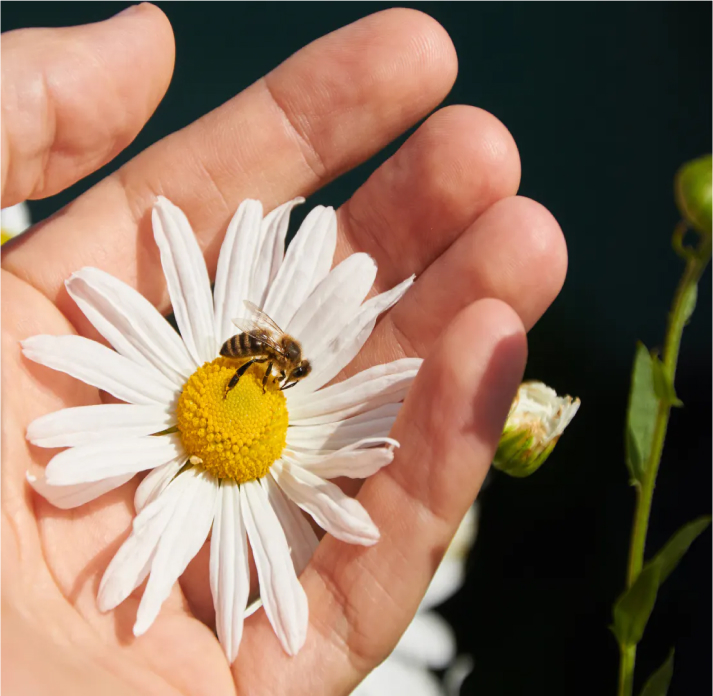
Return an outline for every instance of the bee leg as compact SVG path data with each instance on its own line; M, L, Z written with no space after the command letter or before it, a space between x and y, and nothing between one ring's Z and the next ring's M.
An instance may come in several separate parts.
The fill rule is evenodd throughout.
M280 371L280 375L279 376L278 381L280 384L280 385L284 384L284 381L286 377L286 372L284 369Z
M251 359L239 368L238 368L226 387L223 398L225 399L230 391L236 386L239 380L242 376L253 363L258 362L254 359Z
M268 364L266 371L263 378L262 383L263 394L265 393L266 389L266 385L268 378L269 377L273 366L273 362L271 360Z
M284 386L281 387L281 391L283 391L290 388L294 386L298 383L298 381L294 381Z

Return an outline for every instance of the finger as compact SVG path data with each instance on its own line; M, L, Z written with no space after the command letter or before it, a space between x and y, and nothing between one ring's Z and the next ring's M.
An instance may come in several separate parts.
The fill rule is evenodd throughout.
M57 193L109 161L132 141L153 112L167 89L173 69L174 49L172 30L166 16L156 7L146 4L132 7L106 21L82 26L54 29L23 29L4 34L2 44L2 177L3 207L30 198L41 198Z
M520 176L520 160L515 142L505 127L492 115L478 108L459 105L445 108L432 115L400 149L396 154L384 163L339 211L340 242L336 256L338 260L355 251L365 251L375 258L378 268L377 287L382 290L392 287L412 274L420 275L476 218L498 200L516 194Z
M565 278L567 266L567 249L561 230L553 216L540 204L524 197L510 197L496 203L471 225L444 254L428 268L404 297L379 323L363 349L344 371L343 376L348 376L372 365L407 356L426 357L441 332L464 307L482 298L494 298L504 301L516 311L527 330L532 327L559 293Z
M229 102L187 128L157 143L65 209L59 216L13 245L3 260L6 266L56 301L67 275L85 265L96 265L136 287L163 311L168 310L168 299L151 233L148 211L160 192L186 211L206 253L209 269L213 273L220 242L230 216L245 197L261 198L267 211L291 197L311 192L330 179L372 155L433 108L445 96L455 77L456 63L453 47L446 33L434 20L416 11L395 9L374 14L312 43ZM61 307L71 311L68 302Z
M393 330L407 339L411 347L423 357L443 329L461 309L476 300L488 297L502 300L516 310L527 331L532 327L559 293L564 282L567 266L566 244L559 225L546 208L531 199L520 197L510 197L495 204L481 217L426 271L408 299L398 305L389 317Z
M246 623L246 635L233 671L240 691L259 687L269 693L293 692L299 683L299 693L345 693L392 649L413 616L449 542L482 483L496 447L511 402L522 375L526 353L525 333L517 315L503 303L488 299L462 310L422 368L392 431L402 445L393 463L365 483L358 498L380 528L381 540L370 549L344 544L327 535L301 579L310 602L310 629L304 650L295 658L286 658L276 641L266 640L271 627L262 615L256 615ZM246 668L259 662L271 668L258 671Z

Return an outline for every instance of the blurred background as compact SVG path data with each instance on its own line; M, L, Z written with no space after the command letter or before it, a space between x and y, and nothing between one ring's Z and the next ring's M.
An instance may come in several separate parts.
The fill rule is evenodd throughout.
M470 557L466 585L438 610L454 626L460 652L472 655L475 668L462 687L462 694L615 694L619 652L609 629L612 603L622 589L634 499L623 460L623 433L630 369L637 338L650 347L662 344L667 311L684 265L670 248L670 237L678 218L672 195L672 179L680 163L711 151L711 3L420 3L414 6L439 20L455 42L460 64L459 78L445 103L471 103L494 113L513 133L523 159L521 192L550 208L566 234L570 257L568 278L559 298L531 334L527 375L582 399L582 408L546 465L530 479L511 479L495 473L480 497L481 513L478 537ZM167 96L137 140L113 163L56 197L29 203L34 221L47 217L146 146L217 107L309 41L390 4L369 3L159 3L173 24L177 46L176 69ZM711 511L711 269L701 282L697 311L684 334L676 387L685 409L674 409L654 501L648 549L655 552L681 524ZM669 696L711 693L711 530L699 539L663 587L637 658L637 689L675 645L677 661ZM128 3L2 3L2 31L31 26L60 26L104 20ZM311 197L310 204L340 205L402 141Z

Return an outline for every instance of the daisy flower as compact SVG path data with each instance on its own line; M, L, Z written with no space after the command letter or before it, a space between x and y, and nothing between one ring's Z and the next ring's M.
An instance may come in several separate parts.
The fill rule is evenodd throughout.
M40 417L28 426L27 437L35 446L67 448L54 457L41 475L27 474L34 489L60 509L79 506L121 485L140 472L149 471L136 490L132 531L109 565L99 586L98 605L105 612L117 606L148 578L133 630L139 636L151 626L171 588L210 535L210 584L215 607L218 637L230 662L237 656L250 590L248 543L255 561L262 605L285 651L294 656L305 642L308 622L307 598L298 578L319 543L302 510L338 540L369 546L378 541L380 533L361 503L347 496L329 479L342 476L364 479L389 463L398 444L387 436L421 360L405 359L373 367L340 382L328 385L363 347L380 314L397 302L412 284L413 278L365 301L376 276L376 264L367 254L357 252L332 268L338 225L333 208L316 207L307 217L286 251L285 242L290 212L302 199L295 199L264 216L259 201L243 201L229 225L219 256L213 294L204 258L185 214L163 197L153 206L153 228L180 337L147 299L107 273L94 268L82 268L65 283L69 294L113 349L78 335L30 337L22 343L26 357L95 386L126 403L69 408ZM232 320L246 316L245 302L253 303L299 343L313 369L288 391L282 374L269 373L266 362L252 364L231 390L227 389L242 362L220 355L224 342L240 332Z
M389 657L368 675L354 691L352 696L442 696L459 693L460 685L470 671L470 660L466 656L456 659L456 643L453 631L449 625L433 608L441 604L454 595L464 584L466 560L477 534L478 513L476 502L466 513L434 576L414 618ZM439 681L431 670L447 669L444 682Z

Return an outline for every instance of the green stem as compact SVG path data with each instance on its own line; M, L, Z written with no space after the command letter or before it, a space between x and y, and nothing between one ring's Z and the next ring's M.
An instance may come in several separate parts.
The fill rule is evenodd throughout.
M631 694L633 689L633 683L634 667L636 652L636 646L628 646L620 645L620 667L619 676L618 695Z
M631 587L642 570L644 559L644 553L654 489L666 435L671 406L661 399L657 412L650 457L644 468L643 480L636 487L636 506L631 538L627 572L627 588ZM708 263L711 253L710 240L706 240L694 253L688 253L686 267L677 289L669 315L662 359L664 372L672 385L674 381L683 330L687 320L686 306L691 292L698 282ZM618 696L630 696L633 692L633 680L636 657L636 645L629 646L620 645L620 664Z

